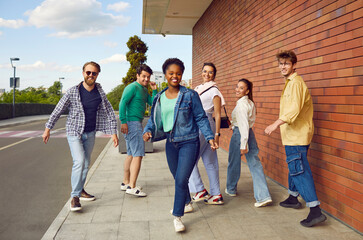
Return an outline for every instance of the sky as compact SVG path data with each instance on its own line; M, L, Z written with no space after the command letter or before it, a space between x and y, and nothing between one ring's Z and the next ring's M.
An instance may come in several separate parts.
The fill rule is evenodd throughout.
M129 50L126 43L131 36L137 35L148 45L147 58L147 64L155 71L161 71L161 66L166 59L172 57L179 57L184 63L186 68L182 79L188 80L192 78L192 36L172 35L167 36L142 34L142 0L30 0L0 0L0 88L10 92L10 79L14 73L10 63L10 58L20 58L20 61L13 62L16 67L16 77L20 77L20 90L30 87L43 87L48 88L61 78L64 90L78 84L82 79L82 67L85 62L92 61L98 62L101 66L101 72L97 80L102 86L106 93L110 92L113 88L122 83L122 79L126 74L130 66L126 59L126 54Z

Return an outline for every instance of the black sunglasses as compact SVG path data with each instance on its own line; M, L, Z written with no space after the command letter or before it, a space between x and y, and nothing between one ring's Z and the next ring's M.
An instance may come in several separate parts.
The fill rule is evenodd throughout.
M97 76L98 74L98 72L85 71L87 72L84 72L88 75L86 76L90 76L92 73L92 76Z

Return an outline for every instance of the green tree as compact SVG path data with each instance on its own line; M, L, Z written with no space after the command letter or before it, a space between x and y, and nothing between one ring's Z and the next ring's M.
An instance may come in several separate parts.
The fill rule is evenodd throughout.
M61 95L60 94L60 83L61 82L57 81L47 90L42 86L38 88L30 87L20 91L19 90L15 90L15 99L16 103L34 103L53 104L57 104L60 99ZM1 103L12 103L13 97L13 92L12 90L8 92L5 92L2 96L0 100Z
M129 84L135 81L136 81L136 69L147 60L147 56L144 54L147 52L148 48L146 44L136 35L132 36L134 37L130 37L127 43L129 50L126 55L126 60L130 62L130 67L128 71L126 76L122 79L123 84L127 86Z
M112 91L107 94L107 97L112 106L114 110L118 110L119 108L119 103L122 96L123 91L125 87L125 85L121 84L116 87L112 89Z
M168 87L168 83L166 82L162 82L161 86L161 90L166 89L164 88Z
M48 92L49 94L53 94L56 95L61 96L61 82L59 81L55 81L53 85L50 88L49 86Z
M127 45L129 49L126 55L127 60L130 64L130 67L126 75L122 80L122 84L119 85L106 95L111 104L114 110L118 110L121 97L124 90L127 85L135 81L136 81L136 69L147 60L147 56L145 54L148 49L147 45L136 35L128 39Z

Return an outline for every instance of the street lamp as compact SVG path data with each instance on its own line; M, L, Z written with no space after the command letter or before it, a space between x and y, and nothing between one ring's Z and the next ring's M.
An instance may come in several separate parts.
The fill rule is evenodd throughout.
M61 85L61 90L60 95L62 98L62 93L63 83L62 85L61 80L62 80L66 79L63 77L59 77L59 81Z
M18 61L21 59L17 58L10 58L11 64L14 69L13 87L13 118L15 118L15 95L16 79L16 67L17 66L13 65L13 61Z

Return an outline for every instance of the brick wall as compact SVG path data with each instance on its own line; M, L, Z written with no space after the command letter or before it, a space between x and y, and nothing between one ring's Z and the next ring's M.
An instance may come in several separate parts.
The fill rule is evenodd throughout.
M281 143L280 132L277 131L268 137L263 134L265 127L277 119L279 110L279 99L284 82L279 72L277 63L274 56L280 49L293 49L298 55L297 71L304 79L313 97L315 133L309 152L309 158L322 208L354 228L363 232L362 182L363 162L363 28L363 1L337 0L288 1L280 0L257 1L247 0L214 0L193 29L193 86L201 84L201 69L203 62L210 61L215 63L218 71L216 79L226 100L229 116L235 105L236 99L234 89L238 79L244 77L254 82L254 98L257 108L257 119L254 128L260 150L260 157L267 175L286 186L288 170L285 161L284 149ZM222 130L221 146L227 150L231 133L227 130Z

